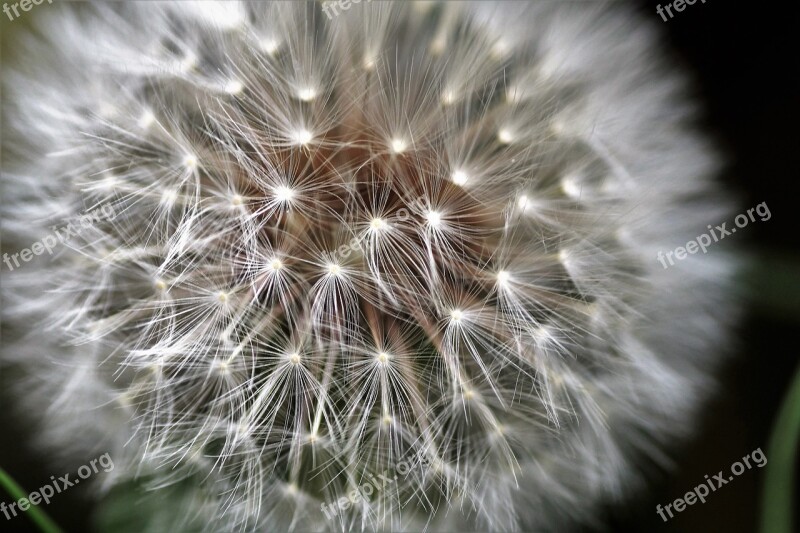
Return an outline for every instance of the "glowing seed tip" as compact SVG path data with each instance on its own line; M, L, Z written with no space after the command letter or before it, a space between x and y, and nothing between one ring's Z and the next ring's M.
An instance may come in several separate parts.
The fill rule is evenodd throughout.
M306 129L301 129L296 131L291 135L292 139L296 144L305 145L309 143L313 138L313 133Z
M146 110L141 116L138 122L138 126L143 129L147 129L155 120L155 116L152 111Z
M244 86L239 80L230 80L225 84L224 89L225 92L231 95L237 95L243 90Z
M281 43L276 39L272 38L263 39L260 43L260 46L263 51L270 55L274 54L278 49Z
M428 222L431 226L437 226L441 224L442 218L442 214L437 211L432 210L427 213L426 218Z
M500 59L504 57L508 54L510 50L510 46L507 42L503 40L499 40L493 45L492 50L492 56L496 59Z
M197 63L197 58L195 54L189 51L178 64L178 69L182 72L187 72L191 70L196 67Z
M468 180L468 175L464 172L460 170L453 171L453 173L451 178L453 182L458 185L464 185Z
M562 178L561 183L561 187L565 194L566 194L571 198L576 199L580 198L582 192L582 188L578 180L575 176L571 175L567 175Z
M279 186L274 189L275 198L278 202L285 203L290 202L294 197L295 193L290 187L286 186Z
M391 140L390 147L394 153L401 153L407 149L407 145L406 141L400 138L396 138Z
M297 90L297 98L303 101L308 102L314 99L318 95L317 90L313 87L303 87Z
M173 189L167 189L162 192L161 199L163 203L168 204L173 204L177 200L178 196L178 192Z
M497 136L499 141L504 144L511 144L514 140L514 135L511 130L505 128L501 128L498 132Z

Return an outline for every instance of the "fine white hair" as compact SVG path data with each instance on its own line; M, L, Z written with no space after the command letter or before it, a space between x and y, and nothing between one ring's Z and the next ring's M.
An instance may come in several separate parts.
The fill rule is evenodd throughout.
M19 405L42 416L41 440L64 455L108 452L117 467L101 479L106 489L135 479L156 491L194 491L179 513L166 500L149 521L153 530L199 523L210 530L545 530L594 519L598 504L623 497L642 481L642 464L668 465L665 443L687 434L706 394L737 310L727 291L736 262L721 250L709 250L664 269L656 254L684 244L729 215L732 203L713 179L721 161L712 144L695 130L687 83L662 57L656 31L622 5L563 2L379 2L343 3L174 1L37 7L35 32L18 33L11 65L3 65L3 252L14 253L52 234L68 220L107 206L109 211L52 250L3 273L4 364L19 369ZM375 489L369 497L349 497L367 482Z

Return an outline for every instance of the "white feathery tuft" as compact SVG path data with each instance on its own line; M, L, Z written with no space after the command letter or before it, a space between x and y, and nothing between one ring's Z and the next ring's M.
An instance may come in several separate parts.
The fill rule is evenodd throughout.
M190 480L199 494L192 509L152 521L202 519L209 530L531 530L591 519L597 503L623 495L637 483L636 465L645 457L664 463L663 443L687 432L705 394L734 308L726 294L734 262L720 251L693 257L664 271L655 251L674 247L728 214L730 205L711 180L719 162L707 143L687 125L693 109L682 99L684 81L661 64L652 28L620 7L550 2L361 2L329 19L318 2L175 2L40 8L41 37L22 37L19 62L3 71L5 138L13 140L4 159L3 252L14 252L45 236L66 218L109 205L116 215L93 225L60 249L4 275L4 321L10 326L2 361L25 370L22 403L46 414L45 439L64 452L109 451L116 465L108 487L136 477L158 490ZM329 520L320 505L333 503L412 456L411 470Z

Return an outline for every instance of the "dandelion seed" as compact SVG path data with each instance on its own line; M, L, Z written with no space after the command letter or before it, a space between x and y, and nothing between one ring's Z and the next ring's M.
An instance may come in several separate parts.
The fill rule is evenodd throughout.
M327 265L326 270L327 268L328 275L335 277L340 275L342 273L342 269L340 265L333 263Z
M306 145L310 143L313 138L313 133L306 129L301 129L292 133L292 140L297 144L302 145Z
M186 73L192 70L197 66L198 62L197 56L193 52L189 52L178 62L178 70L183 73Z
M237 95L242 92L244 86L241 81L233 79L225 83L224 89L225 92L231 95Z
M496 59L504 59L509 53L511 49L509 43L503 40L499 40L492 46L492 57Z
M406 141L400 138L396 138L391 140L390 146L392 151L397 154L399 154L403 152L407 149L407 145Z
M274 195L277 202L285 204L290 203L294 199L295 195L295 191L288 186L282 185L274 188Z
M167 189L162 192L161 199L161 203L167 206L171 206L175 204L179 196L178 191L171 189Z
M453 172L451 179L454 183L458 185L463 185L467 183L468 179L468 175L464 172L460 170L457 170Z
M138 121L138 126L142 129L146 129L150 127L155 120L155 116L151 110L145 110Z
M504 144L510 144L515 141L515 136L511 130L507 128L501 128L498 132L497 136L499 141Z
M371 71L375 69L377 62L377 54L372 54L365 56L365 57L362 63L364 70Z
M500 286L505 285L510 281L511 277L510 273L506 271L499 271L497 274L497 281Z
M272 38L266 38L261 40L260 46L263 51L269 55L274 55L278 50L280 46L280 41L276 39Z
M305 102L309 102L315 99L317 95L317 91L314 87L309 86L305 87L297 89L297 98Z
M437 227L441 225L442 221L442 217L441 213L437 211L431 210L426 214L426 218L428 223L431 227Z
M582 188L577 178L573 175L569 174L561 178L561 187L565 194L571 198L576 199L581 198Z
M446 90L442 96L442 103L446 105L451 105L457 101L457 93L453 90Z

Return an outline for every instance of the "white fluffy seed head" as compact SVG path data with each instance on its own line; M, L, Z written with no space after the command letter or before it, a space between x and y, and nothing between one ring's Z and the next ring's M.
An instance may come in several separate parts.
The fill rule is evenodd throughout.
M548 530L590 519L596 502L621 496L634 480L638 457L661 457L658 445L684 433L693 404L707 389L714 350L724 338L717 311L725 304L732 262L716 250L664 269L655 256L726 218L728 210L709 181L718 164L689 125L675 74L659 73L656 46L645 24L617 6L572 7L559 2L361 2L329 19L318 2L100 4L77 14L68 4L41 11L40 32L53 42L21 41L23 66L2 69L10 132L16 141L4 161L3 245L19 251L91 208L113 206L115 217L100 217L52 255L23 264L3 279L3 321L23 333L4 347L3 362L18 364L28 375L20 401L48 416L46 440L82 453L101 443L116 464L107 484L123 486L132 479L174 494L193 488L179 514L170 496L150 522L175 531L197 526L226 531L395 530ZM389 473L402 458L416 469L329 520L319 506L335 503L366 479Z

